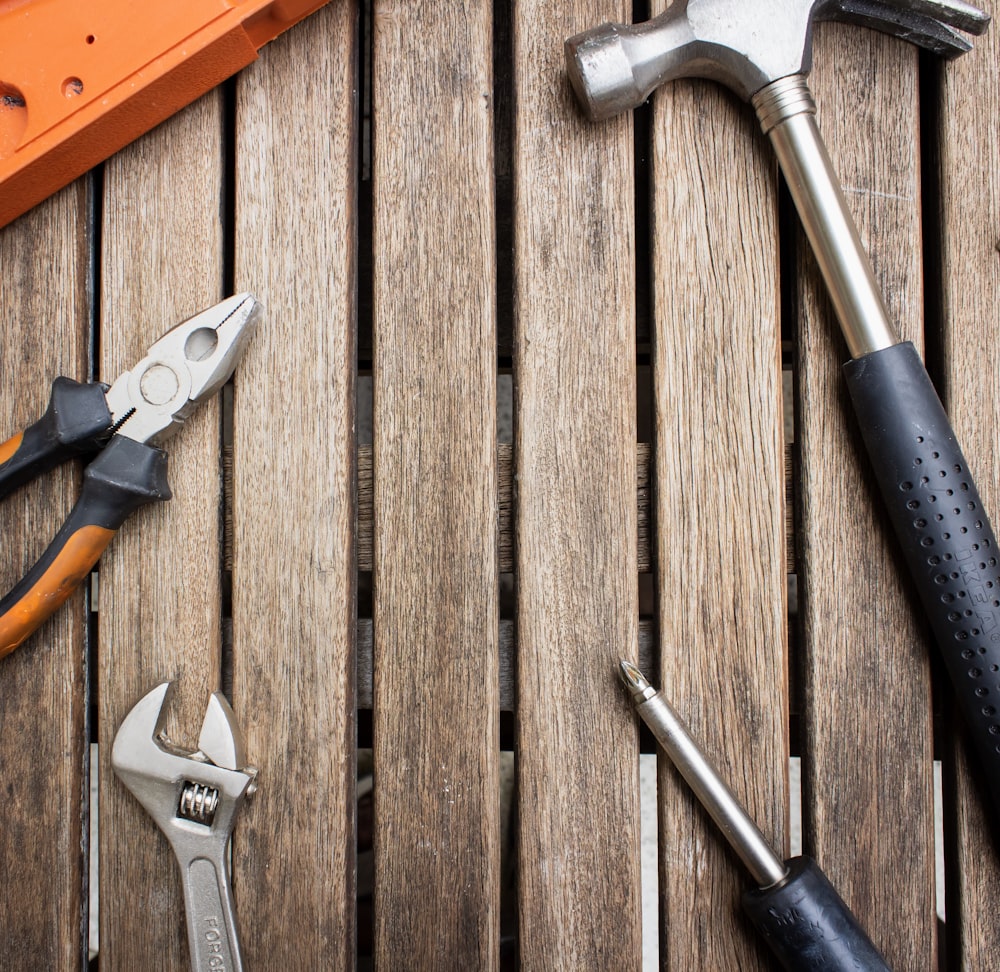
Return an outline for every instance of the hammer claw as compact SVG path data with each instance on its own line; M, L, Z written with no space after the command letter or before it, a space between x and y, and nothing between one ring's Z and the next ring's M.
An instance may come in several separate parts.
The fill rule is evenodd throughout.
M838 0L835 7L827 11L826 19L850 22L874 29L917 45L947 59L955 58L971 50L972 44L955 29L941 20L916 11L917 7L946 6L925 0Z
M917 16L931 19L958 30L978 36L982 35L990 25L991 17L986 12L963 0L882 0L883 4Z

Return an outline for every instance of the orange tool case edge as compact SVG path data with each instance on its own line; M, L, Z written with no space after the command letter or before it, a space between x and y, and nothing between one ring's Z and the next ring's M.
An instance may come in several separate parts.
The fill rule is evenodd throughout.
M93 4L55 0L0 0L0 227L8 223L256 59L258 48L325 4L327 0L155 0L106 0Z

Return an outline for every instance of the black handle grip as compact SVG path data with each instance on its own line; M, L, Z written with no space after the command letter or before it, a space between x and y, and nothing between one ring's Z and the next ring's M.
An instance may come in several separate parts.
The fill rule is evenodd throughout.
M973 740L996 809L1000 809L1000 575L997 542L968 467L939 398L912 343L905 343L853 360L843 367L866 445L887 508Z
M796 972L889 972L888 966L855 917L812 858L802 856L787 861L789 872L781 882L769 888L747 891L742 898L744 909L785 969Z
M167 456L162 450L119 436L113 436L109 444L86 469L80 497L61 529L36 564L0 602L0 658L19 645L65 602L71 593L88 574L124 520L141 505L171 498L166 476Z
M0 446L0 497L71 457L96 451L109 432L112 420L106 401L104 386L94 383L82 384L65 377L59 377L53 382L49 405L44 415L22 433Z

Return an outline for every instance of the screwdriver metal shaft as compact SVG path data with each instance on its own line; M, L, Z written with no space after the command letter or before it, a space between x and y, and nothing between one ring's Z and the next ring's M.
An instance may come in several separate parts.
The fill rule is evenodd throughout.
M709 760L692 737L686 725L662 694L656 692L638 669L626 660L620 660L621 678L632 693L639 714L750 872L757 885L762 888L770 887L783 879L789 870L772 848Z
M753 876L757 886L741 896L744 909L785 970L793 972L889 972L889 967L853 914L813 859L803 856L782 862L693 738L682 720L662 694L657 692L634 665L623 659L620 664L620 676L631 692L637 711Z

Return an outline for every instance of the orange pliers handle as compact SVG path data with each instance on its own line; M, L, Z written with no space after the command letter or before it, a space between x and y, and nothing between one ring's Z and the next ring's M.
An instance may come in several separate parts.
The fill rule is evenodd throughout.
M87 577L123 521L141 504L170 498L166 477L166 454L155 447L111 434L112 420L105 399L105 387L99 384L81 384L66 378L55 379L49 406L43 418L0 445L0 497L73 456L98 454L85 471L81 495L65 523L36 564L0 602L0 658L17 647L66 601L74 589Z

